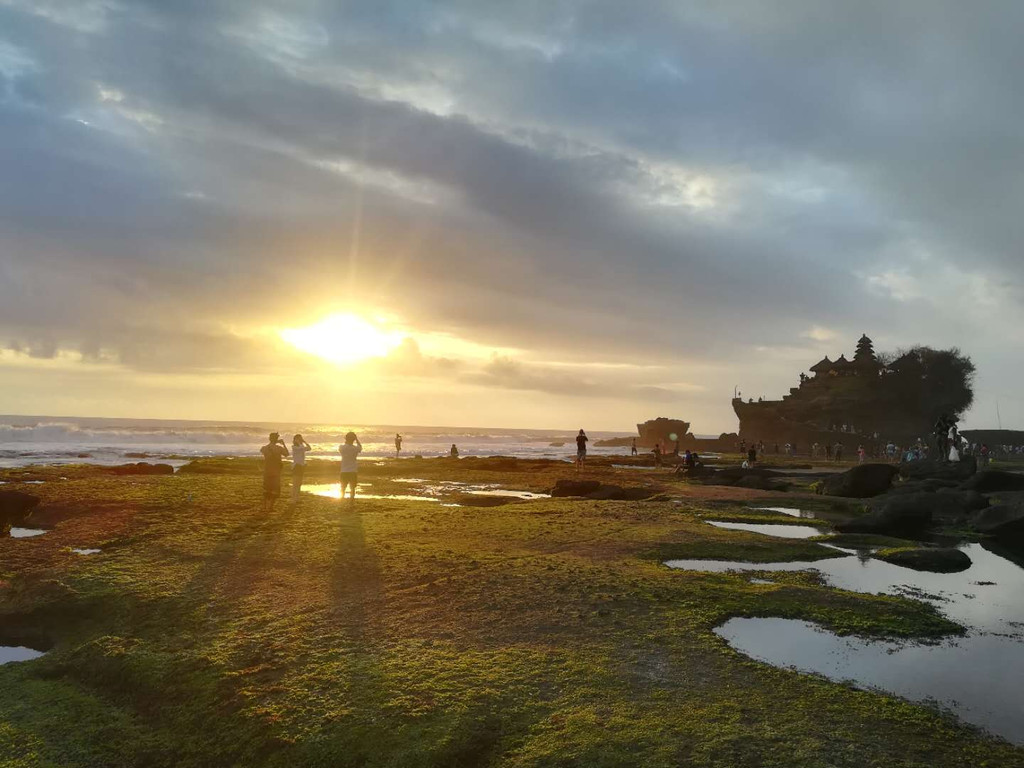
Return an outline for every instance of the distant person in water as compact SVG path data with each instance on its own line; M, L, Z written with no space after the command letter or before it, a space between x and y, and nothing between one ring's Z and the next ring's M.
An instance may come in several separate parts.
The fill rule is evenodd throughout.
M345 435L345 444L338 447L341 455L340 480L340 498L344 498L346 487L351 487L350 498L354 500L356 491L358 467L357 458L363 448L356 434L350 431Z
M459 452L457 446L453 443L450 449L450 457L455 459L459 458Z
M292 485L291 494L293 502L298 502L303 481L306 454L312 447L304 440L301 434L295 434L293 438L292 456L293 460L292 477Z
M576 438L577 452L575 464L578 472L582 468L586 458L588 438L583 429L581 428Z
M268 444L262 447L260 451L264 459L263 496L263 511L268 512L272 511L275 504L280 495L281 489L282 459L290 455L278 432L272 432L269 436Z
M394 442L396 453L396 457L400 455L402 447L403 439L401 434L396 433Z
M638 452L636 438L633 438L631 448L631 456L637 456Z

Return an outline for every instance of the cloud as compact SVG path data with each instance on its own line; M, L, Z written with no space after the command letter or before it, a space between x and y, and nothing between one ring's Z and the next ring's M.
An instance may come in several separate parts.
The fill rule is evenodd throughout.
M391 0L343 4L93 2L69 5L3 0L0 14L0 337L33 354L99 349L137 371L248 371L300 361L267 344L257 330L352 304L394 312L414 331L449 334L487 349L518 349L485 362L424 354L414 341L377 365L380 376L447 377L485 389L616 398L705 409L712 392L730 394L736 377L754 378L748 389L786 391L802 354L813 364L825 347L848 352L864 330L890 348L924 342L973 352L985 377L1019 378L1021 365L988 340L993 323L1016 323L1024 266L1019 257L1021 190L1015 167L1024 105L1013 78L1024 58L1012 31L1024 14L1015 4L966 9L960 3L738 3L692 6L656 2L628 10L614 2L482 5ZM595 368L565 371L550 361L660 366L663 378L649 383Z

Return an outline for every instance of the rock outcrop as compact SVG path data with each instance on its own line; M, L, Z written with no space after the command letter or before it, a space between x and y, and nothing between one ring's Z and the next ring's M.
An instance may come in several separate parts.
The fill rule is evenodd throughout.
M1024 494L1008 496L997 497L996 503L992 506L979 512L971 521L972 528L980 533L989 535L1002 542L1014 544L1024 544Z
M23 523L40 503L40 499L30 494L14 490L0 490L0 534L5 533L10 527Z
M108 467L104 470L115 475L170 475L174 474L174 469L172 465L162 463L152 464L144 462L138 462Z
M871 463L857 466L845 472L825 478L821 485L821 491L824 495L857 498L867 498L877 496L889 490L898 471L894 466L886 464Z
M973 456L968 456L958 462L953 462L938 460L918 460L901 463L899 470L900 476L906 480L914 480L937 479L960 482L964 482L977 473L977 462Z
M899 566L921 571L925 571L941 573L953 573L962 571L970 568L972 561L966 553L958 549L950 548L910 547L883 549L872 556L876 558Z
M964 490L972 490L982 493L990 493L1020 491L1024 491L1024 474L995 470L982 470L965 481L961 486Z

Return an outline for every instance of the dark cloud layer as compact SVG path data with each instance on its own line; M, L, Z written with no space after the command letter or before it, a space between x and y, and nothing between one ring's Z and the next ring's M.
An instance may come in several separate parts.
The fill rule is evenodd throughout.
M483 387L688 403L678 380L730 392L733 378L755 379L750 387L780 389L821 350L843 351L864 330L889 346L958 344L979 361L982 387L997 392L1022 371L991 337L993 326L1017 334L1022 277L1019 157L1023 101L1015 82L1024 57L1016 36L1024 11L1017 3L904 2L555 3L306 2L39 2L3 0L0 17L0 341L39 357L65 349L112 357L141 371L262 370L280 358L247 330L353 303L399 314L412 327L524 353L446 372ZM673 370L664 381L558 370L551 361L648 364ZM438 368L415 350L381 365L427 377Z

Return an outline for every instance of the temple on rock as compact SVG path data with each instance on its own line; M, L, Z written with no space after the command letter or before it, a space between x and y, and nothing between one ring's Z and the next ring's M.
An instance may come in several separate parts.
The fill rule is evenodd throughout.
M809 368L810 375L800 373L798 386L793 387L781 400L744 400L737 396L733 401L733 408L740 421L740 438L750 441L801 443L806 446L814 442L833 443L846 437L848 442L866 442L877 439L879 435L910 434L923 428L917 419L902 418L888 394L883 382L888 375L898 373L902 365L912 362L909 355L900 358L885 366L876 357L871 339L864 335L858 340L852 360L842 354L833 361L827 356Z

